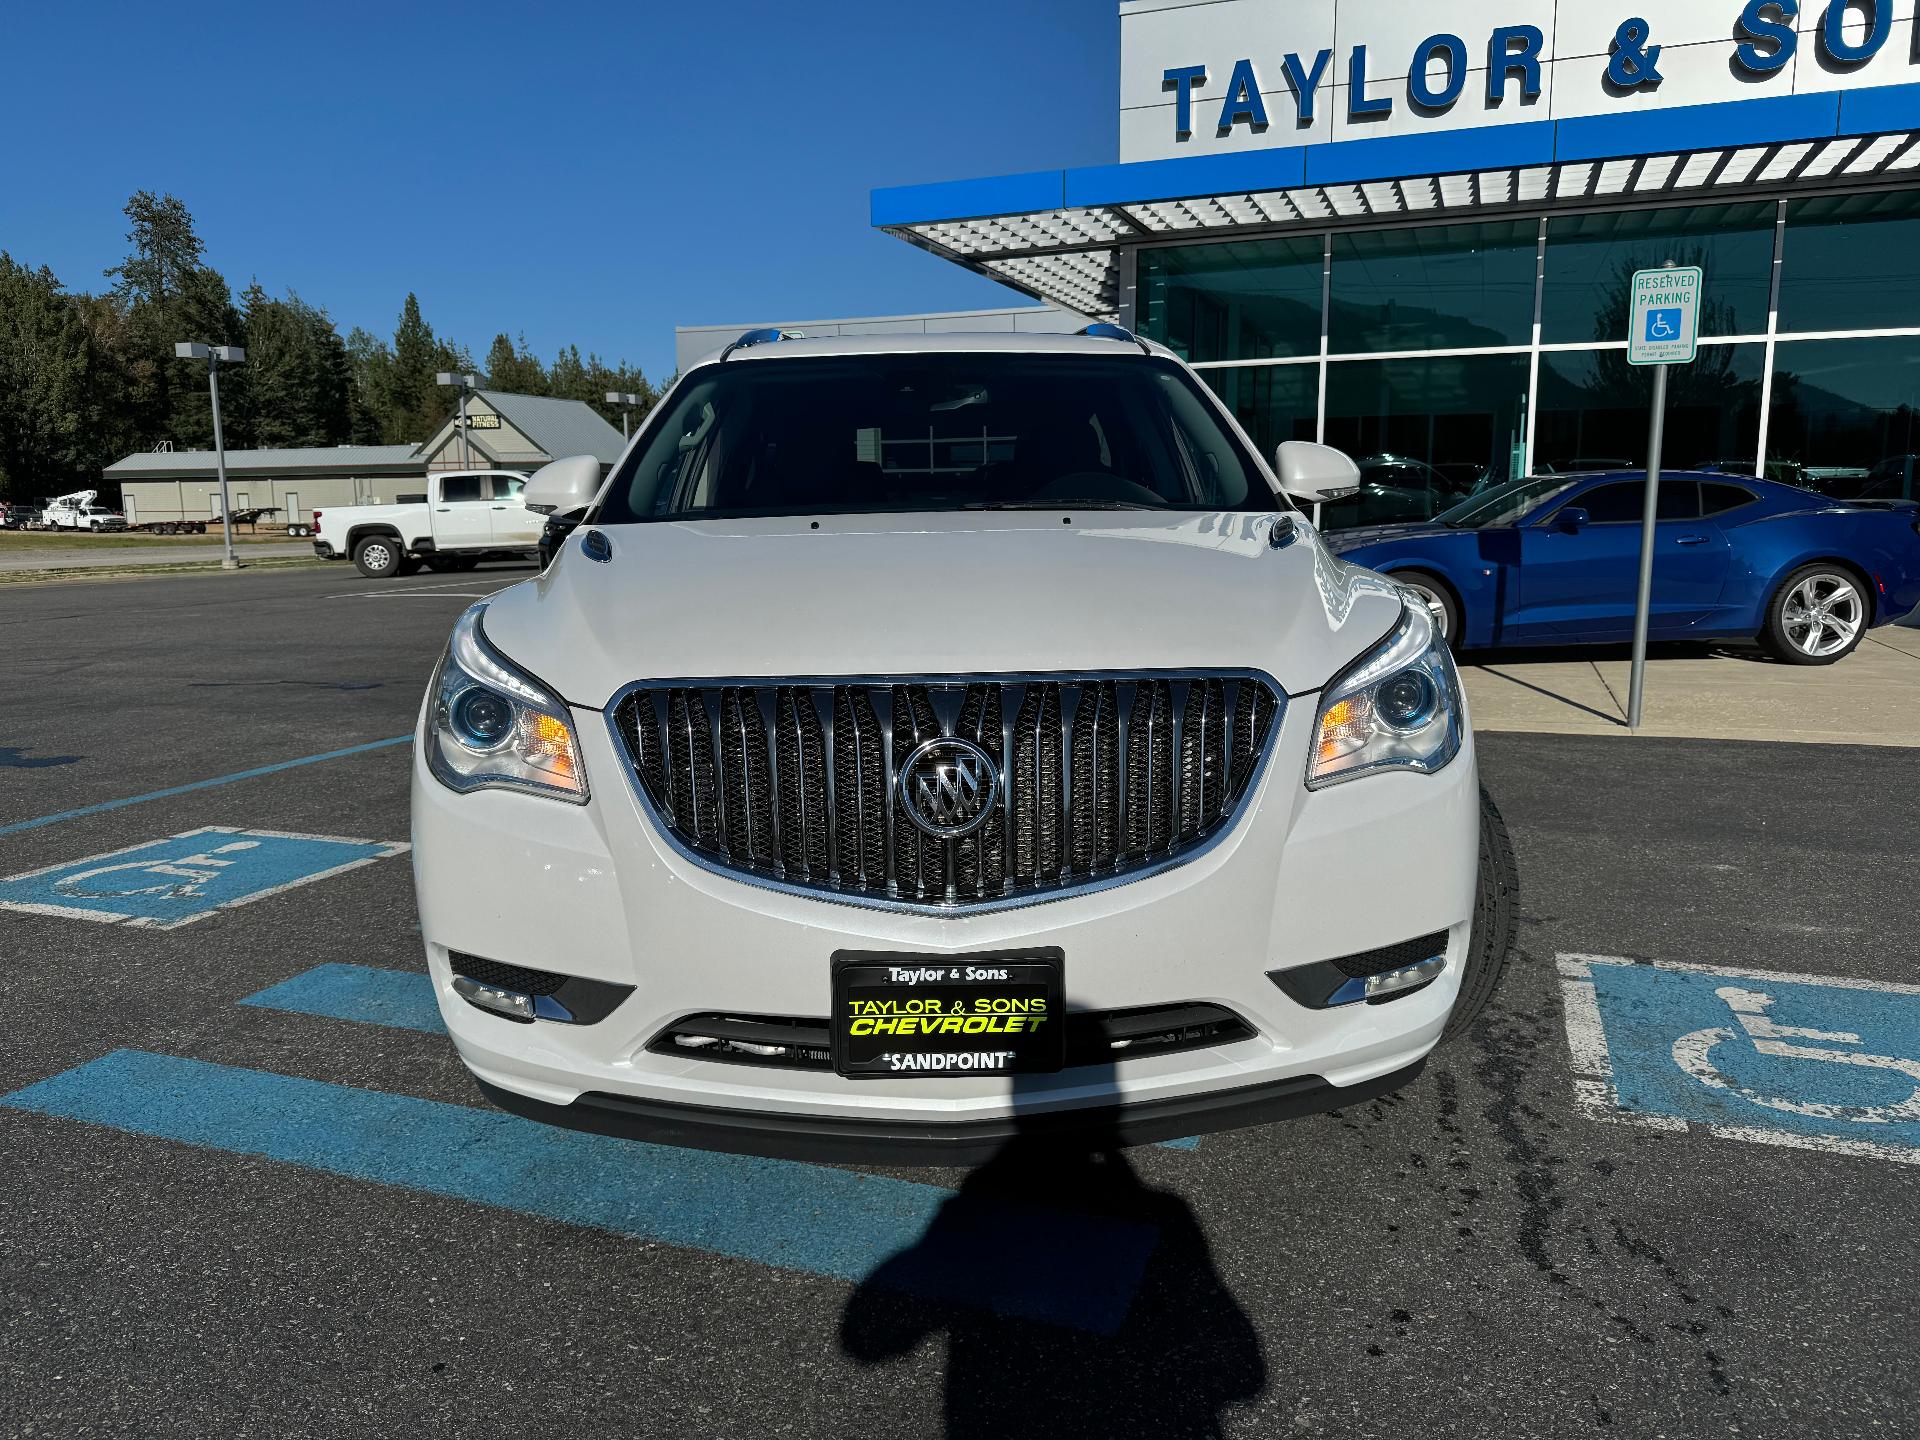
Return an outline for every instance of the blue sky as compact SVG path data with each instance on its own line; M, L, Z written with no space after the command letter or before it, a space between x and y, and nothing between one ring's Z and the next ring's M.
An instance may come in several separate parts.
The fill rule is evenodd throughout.
M211 261L238 291L253 279L326 306L340 325L389 333L409 288L437 330L482 353L496 331L521 332L544 358L565 342L669 372L673 325L1022 303L1016 294L868 228L871 187L1115 160L1118 25L1114 0L964 0L960 3L479 4L387 5L7 6L8 81L0 91L0 248L85 290L124 252L124 199L137 188L175 192L194 213Z

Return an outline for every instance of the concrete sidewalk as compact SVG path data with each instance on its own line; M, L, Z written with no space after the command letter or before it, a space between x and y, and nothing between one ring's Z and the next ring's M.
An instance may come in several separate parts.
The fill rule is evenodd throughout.
M1803 667L1779 663L1757 651L1703 646L1658 645L1649 652L1643 736L1814 742L1920 747L1920 629L1898 625L1873 629L1855 654L1832 666ZM1627 646L1469 655L1461 670L1477 730L1625 736L1631 662Z
M36 548L11 554L12 546L0 542L0 572L12 573L42 570L104 569L174 563L218 563L224 551L218 543L190 543L102 548L98 550L77 546L69 548ZM280 542L236 543L235 550L243 565L250 559L279 558L313 555L310 539Z

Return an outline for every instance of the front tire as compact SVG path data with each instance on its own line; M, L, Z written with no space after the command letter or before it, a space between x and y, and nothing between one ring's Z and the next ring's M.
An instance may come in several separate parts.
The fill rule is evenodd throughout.
M386 579L402 573L401 566L404 560L404 553L398 540L390 536L376 535L363 538L354 546L353 559L361 574L372 579Z
M1799 665L1830 665L1852 653L1864 637L1870 614L1870 603L1862 578L1838 564L1817 564L1802 567L1786 577L1769 603L1762 638L1765 647L1782 662Z
M1478 887L1471 938L1464 966L1460 991L1441 1037L1443 1042L1454 1039L1470 1027L1490 1003L1506 972L1515 947L1519 887L1517 865L1506 823L1484 786L1480 791L1481 811Z

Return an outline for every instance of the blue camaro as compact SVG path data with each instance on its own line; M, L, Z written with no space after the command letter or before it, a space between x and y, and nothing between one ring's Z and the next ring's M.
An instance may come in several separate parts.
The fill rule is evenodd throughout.
M1920 606L1920 506L1913 501L1843 502L1769 480L1713 473L1664 473L1660 484L1650 632L1653 639L1757 639L1782 660L1803 664L1828 664L1853 651L1869 627L1901 619ZM1327 546L1348 560L1386 574L1422 593L1456 649L1624 641L1632 638L1645 472L1617 472L1531 477L1476 494L1425 523L1352 529L1326 535Z

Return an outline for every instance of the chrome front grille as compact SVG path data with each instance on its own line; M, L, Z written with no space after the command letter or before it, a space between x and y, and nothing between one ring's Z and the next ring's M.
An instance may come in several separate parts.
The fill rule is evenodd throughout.
M1270 750L1283 700L1269 679L1251 672L832 682L664 682L629 686L610 711L624 757L653 817L686 854L715 870L863 904L948 909L1022 903L1139 876L1186 859L1229 825ZM909 813L897 769L925 742L950 736L978 745L1001 778L990 816L970 834L948 840L926 832Z

